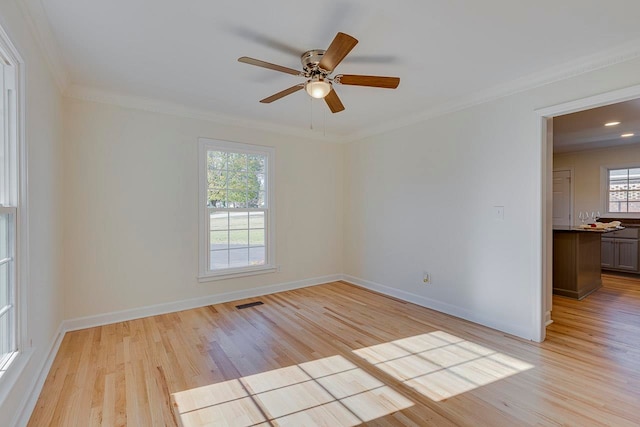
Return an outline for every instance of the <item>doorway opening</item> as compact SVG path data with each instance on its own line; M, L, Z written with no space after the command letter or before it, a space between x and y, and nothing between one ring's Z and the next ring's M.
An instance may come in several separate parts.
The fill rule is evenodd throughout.
M534 318L539 328L538 341L544 341L546 328L552 321L551 315L553 306L552 298L553 284L553 229L554 217L559 213L554 211L554 118L573 113L581 112L628 101L640 98L640 85L630 87L541 109L536 111L541 120L540 133L542 161L541 206L541 235L541 262L542 278L534 313ZM576 203L572 201L570 225L577 225L576 220L575 209L580 210ZM600 212L599 206L604 210L609 210L609 206L601 202L601 197L598 197L598 205L591 208ZM598 194L602 194L604 190L599 184Z

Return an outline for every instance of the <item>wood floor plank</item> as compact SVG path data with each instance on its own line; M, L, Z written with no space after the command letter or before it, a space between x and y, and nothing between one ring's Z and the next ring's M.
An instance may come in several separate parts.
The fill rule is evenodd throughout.
M545 343L536 344L450 316L340 282L93 328L66 334L30 420L29 426L123 426L280 425L479 426L512 426L517 425L640 426L640 302L640 280L604 274L602 288L582 301L554 297L553 323L548 329ZM240 311L235 305L259 300L265 304Z

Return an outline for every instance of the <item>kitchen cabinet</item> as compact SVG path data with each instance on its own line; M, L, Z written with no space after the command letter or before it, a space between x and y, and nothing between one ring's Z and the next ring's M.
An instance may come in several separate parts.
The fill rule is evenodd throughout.
M639 241L639 228L626 228L623 230L619 230L603 235L601 242L601 267L606 270L621 271L635 273L640 273L640 268L638 247Z
M553 232L553 293L567 297L578 299L582 299L601 287L601 238L602 232L573 229L562 230L557 228Z

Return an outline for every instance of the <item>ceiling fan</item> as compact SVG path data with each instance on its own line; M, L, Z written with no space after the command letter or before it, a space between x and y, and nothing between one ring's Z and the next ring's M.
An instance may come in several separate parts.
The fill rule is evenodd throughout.
M401 78L395 77L339 74L331 77L332 72L357 44L358 40L353 37L339 31L327 50L315 49L305 52L301 55L302 71L278 65L244 56L238 59L239 62L262 67L305 78L307 82L298 84L261 100L260 103L270 103L300 90L304 88L312 98L324 99L331 111L335 113L345 110L344 106L333 88L333 84L364 86L393 89L398 87Z

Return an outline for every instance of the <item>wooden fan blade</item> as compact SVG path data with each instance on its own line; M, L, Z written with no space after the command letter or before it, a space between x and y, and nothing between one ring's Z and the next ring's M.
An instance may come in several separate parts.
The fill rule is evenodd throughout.
M334 77L334 82L341 84L348 85L365 86L383 88L394 89L398 87L401 78L395 77L374 76L356 75L338 75Z
M291 94L296 92L304 88L304 84L299 84L284 90L264 99L260 100L261 103L270 103Z
M328 95L324 98L325 101L328 106L332 112L332 113L336 113L344 110L345 108L337 94L332 88Z
M269 69L298 76L303 76L302 72L297 70L282 66L259 60L245 56L238 58L238 61L244 63Z
M319 68L329 72L333 71L338 65L355 46L358 42L358 40L349 35L339 32L338 33L324 54L319 64Z

